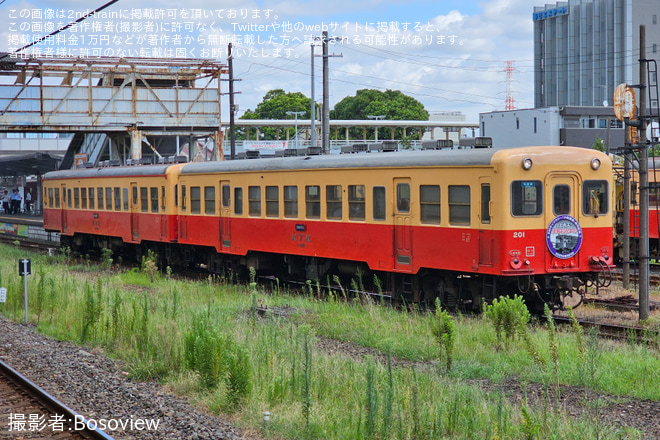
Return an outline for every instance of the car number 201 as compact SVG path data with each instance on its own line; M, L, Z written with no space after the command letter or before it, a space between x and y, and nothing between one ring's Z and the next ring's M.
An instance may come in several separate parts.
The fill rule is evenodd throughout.
M525 238L525 232L523 231L514 231L513 234L513 238Z

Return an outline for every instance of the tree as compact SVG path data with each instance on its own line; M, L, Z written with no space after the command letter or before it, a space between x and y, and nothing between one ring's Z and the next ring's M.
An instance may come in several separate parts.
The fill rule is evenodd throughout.
M349 96L337 103L330 114L330 119L341 119L352 120L366 119L370 116L383 116L389 120L428 120L429 116L422 103L400 91L387 90L383 92L375 89L362 89L357 91L355 96ZM388 129L382 128L379 132L380 139L389 137ZM362 129L356 128L351 131L351 136L356 137L362 136ZM418 128L412 128L407 131L407 136L419 135ZM403 138L403 130L399 128L395 132L395 136L399 139Z
M292 111L305 113L297 117L300 119L309 119L311 107L311 100L300 92L288 93L281 89L274 89L266 93L263 98L254 111L248 109L240 119L292 119L293 117L285 114ZM268 140L277 139L281 137L280 129L272 127L263 127L259 130L264 134L263 138ZM293 128L285 130L291 130L290 135L293 135ZM242 138L245 139L244 132Z

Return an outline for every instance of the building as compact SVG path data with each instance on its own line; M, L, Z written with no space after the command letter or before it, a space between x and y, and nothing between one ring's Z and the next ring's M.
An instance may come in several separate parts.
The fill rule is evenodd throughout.
M639 26L646 25L646 57L657 60L660 41L660 25L657 20L660 15L660 2L656 0L569 0L534 8L533 16L534 28L535 107L570 106L593 106L612 105L613 90L621 83L634 84L639 83ZM657 107L657 103L650 102L650 107ZM651 78L652 83L658 78Z
M624 131L622 122L615 118L612 107L553 107L492 112L480 114L480 135L492 137L494 148L507 148L523 146L546 145L559 145L583 147L591 148L598 139L602 140L605 147L614 149L623 145L624 139Z

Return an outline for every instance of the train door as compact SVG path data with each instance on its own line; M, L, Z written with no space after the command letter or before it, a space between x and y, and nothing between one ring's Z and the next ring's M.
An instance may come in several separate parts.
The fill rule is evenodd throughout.
M493 236L491 224L491 177L482 177L479 179L480 185L480 190L479 194L480 199L479 232L479 266L492 266L493 262Z
M130 182L131 197L129 206L130 208L130 212L131 234L133 241L139 241L139 219L138 190L138 186L136 182Z
M579 260L576 255L579 250L582 239L580 220L581 207L579 196L580 180L578 174L571 172L557 172L546 175L544 204L546 235L546 245L552 256L545 262L548 270L568 267L577 269L579 265Z
M66 233L68 226L67 218L68 210L66 204L69 202L67 196L67 190L66 185L62 184L61 187L62 200L61 207L61 215L62 231Z
M395 269L409 271L412 267L412 231L411 224L412 220L411 203L411 185L410 178L395 178L393 182L395 199L394 208L394 239L395 261Z
M220 231L219 235L222 248L231 248L231 187L229 181L220 181L221 206L220 211L220 219L219 223Z

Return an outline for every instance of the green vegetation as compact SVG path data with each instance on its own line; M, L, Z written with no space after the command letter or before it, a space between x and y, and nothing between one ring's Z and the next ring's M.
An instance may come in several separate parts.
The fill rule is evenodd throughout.
M100 349L124 361L133 379L156 379L214 412L232 413L237 424L261 431L266 438L323 439L416 439L431 438L472 439L528 439L641 438L640 434L619 426L608 426L602 416L605 395L660 400L660 364L656 347L607 342L568 328L548 329L547 324L528 323L529 317L519 306L520 299L498 300L497 304L508 304L516 319L452 316L445 313L401 312L363 298L347 301L342 293L330 295L322 282L311 282L305 295L287 295L278 283L272 286L281 293L270 296L255 286L232 286L213 276L203 281L183 281L159 273L147 274L148 266L123 273L105 271L99 276L89 272L85 261L72 261L68 255L50 257L33 254L30 284L30 319L42 333ZM19 322L23 320L22 279L16 275L16 261L27 253L11 246L0 248L0 285L8 288L8 302L0 305L0 314ZM559 386L580 385L592 397L579 420L568 418L554 400ZM510 398L504 385L518 384L523 391L534 385L541 385L540 401ZM265 316L257 316L257 305L269 307ZM271 413L269 426L262 424L265 410Z

